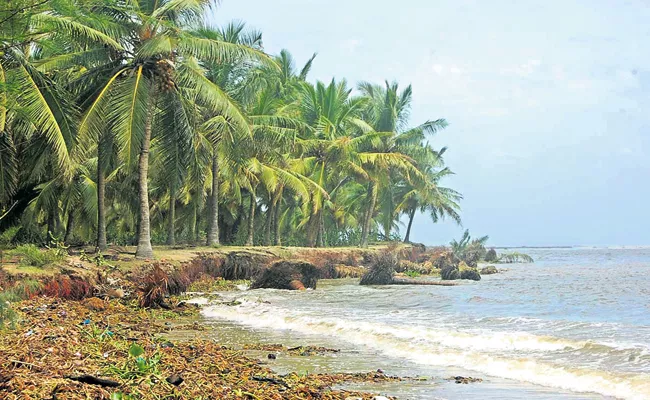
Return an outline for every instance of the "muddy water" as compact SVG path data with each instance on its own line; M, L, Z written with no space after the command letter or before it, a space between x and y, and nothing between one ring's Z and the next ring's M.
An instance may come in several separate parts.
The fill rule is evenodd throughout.
M340 353L308 358L281 356L270 364L279 371L315 372L383 370L390 374L427 377L427 381L414 381L371 389L402 398L419 399L445 398L531 399L650 399L650 249L549 249L529 251L537 260L536 264L509 266L509 272L486 277L480 282L468 282L456 287L420 286L361 287L353 280L323 281L315 291L295 292L260 290L223 294L224 298L240 300L240 306L208 305L203 312L206 322L214 327L207 333L221 342L234 345L253 342L280 343L291 346L310 344L342 349ZM458 385L443 379L453 375L481 377L485 382L469 385Z

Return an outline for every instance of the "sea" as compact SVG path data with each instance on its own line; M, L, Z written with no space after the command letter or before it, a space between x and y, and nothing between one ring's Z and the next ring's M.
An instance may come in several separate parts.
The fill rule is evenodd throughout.
M254 342L292 346L315 345L342 350L311 357L280 355L268 365L280 373L368 372L380 369L387 374L413 378L399 383L345 385L346 389L363 390L408 399L650 399L650 248L609 247L599 248L576 247L570 248L516 249L532 256L536 262L528 264L500 264L501 273L482 277L481 281L460 281L459 286L361 286L353 279L320 281L316 290L299 291L255 290L221 293L221 301L204 305L202 314L210 336L224 344L235 346ZM459 385L451 378L457 376L480 378L481 382Z

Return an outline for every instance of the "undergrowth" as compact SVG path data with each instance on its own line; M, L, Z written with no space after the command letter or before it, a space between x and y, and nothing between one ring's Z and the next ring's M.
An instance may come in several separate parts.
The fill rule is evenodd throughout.
M33 244L19 245L16 249L10 251L9 255L14 256L19 258L19 265L25 267L35 267L42 268L62 262L67 258L67 252L62 248L56 247L43 250Z

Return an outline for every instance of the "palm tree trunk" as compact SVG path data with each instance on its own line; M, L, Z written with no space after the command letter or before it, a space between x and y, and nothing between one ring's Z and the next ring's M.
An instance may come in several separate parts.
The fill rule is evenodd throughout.
M61 225L62 221L58 213L55 213L54 220L54 228L55 236L57 236L57 240L58 240L58 236L61 231Z
M414 208L410 211L409 216L409 222L407 228L406 234L405 236L404 243L410 243L410 236L412 225L416 211L416 209Z
M150 219L149 210L148 187L148 162L151 138L152 122L152 108L150 107L145 124L145 133L139 158L138 165L139 209L140 218L137 241L136 258L145 259L153 257L153 252L151 244Z
M206 244L208 246L215 246L219 245L219 224L218 226L219 210L219 183L218 174L219 170L218 159L215 148L215 154L213 155L212 166L212 177L211 198L210 205L209 228L208 228Z
M360 247L364 248L368 247L368 241L370 226L376 203L377 195L376 187L375 183L371 181L369 187L369 191L370 203L365 216L362 229L362 237Z
M318 224L318 225L317 247L325 247L325 238L324 221L324 217L323 213L320 213Z
M272 232L273 222L275 211L275 201L272 201L267 211L267 216L265 228L265 232L264 245L266 246L270 246L271 244L271 236Z
M319 213L322 212L319 210L316 214L312 214L308 223L307 230L307 235L308 247L316 247L318 239L318 233L320 217Z
M194 241L196 244L200 243L201 239L200 238L200 210L197 206L196 217L195 215L194 235Z
M168 228L167 245L175 245L176 241L175 240L175 211L176 195L173 183L170 187L169 213L168 218Z
M392 223L393 221L391 217L388 213L386 213L385 220L383 224L383 228L384 232L385 240L390 241L390 236L392 227Z
M70 243L73 237L73 233L75 225L75 216L74 212L70 212L68 216L68 217L64 239L64 243L67 245Z
M48 212L47 223L47 231L46 242L49 246L53 241L53 237L56 236L55 217L53 210Z
M251 191L250 196L250 207L249 212L248 231L248 235L246 243L246 246L253 246L254 242L254 222L256 206L255 194L254 191Z
M280 222L282 203L282 189L280 189L277 199L276 204L274 211L275 214L273 219L274 225L275 236L275 240L274 244L277 246L282 246L281 229L281 220Z
M188 234L189 240L187 240L191 243L195 243L194 242L193 232L195 231L197 221L197 217L196 206L194 206L193 215L190 223L189 236Z
M96 247L98 251L105 251L107 247L106 228L105 199L105 180L103 168L104 151L102 149L102 144L101 141L98 145L97 172L97 238Z

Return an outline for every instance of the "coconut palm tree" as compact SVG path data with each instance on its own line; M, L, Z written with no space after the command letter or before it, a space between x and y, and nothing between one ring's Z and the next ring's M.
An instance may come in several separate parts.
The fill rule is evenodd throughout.
M188 118L181 106L187 100L195 100L223 116L229 125L236 130L248 130L246 119L219 86L208 79L201 61L216 63L247 59L272 65L272 60L262 52L247 46L201 36L197 31L205 10L214 3L207 0L184 1L164 0L134 0L111 9L124 23L126 33L118 38L125 50L118 55L122 62L112 72L86 113L80 127L81 135L98 138L103 130L112 130L119 142L121 156L128 168L136 167L138 176L139 211L136 258L152 258L148 180L149 158L153 126L161 126L165 129L157 135L180 135L170 129L184 129L181 135L190 136ZM158 124L158 119L173 118L180 122L172 125Z
M459 203L462 198L461 194L454 190L449 188L439 186L439 182L446 177L453 174L447 167L438 171L428 167L425 173L426 181L424 186L419 187L403 182L401 186L396 189L397 197L402 201L394 208L398 214L405 214L408 218L407 228L404 239L404 243L410 243L411 231L416 212L428 213L434 223L446 218L450 218L458 224L461 224L461 218L459 213L460 207Z
M219 232L219 147L223 138L231 138L236 135L245 135L250 139L251 131L247 129L232 129L224 117L213 110L208 109L204 113L206 120L203 131L207 136L212 147L210 200L209 204L207 237L206 244L210 246L220 245ZM244 114L234 99L242 98L243 88L251 85L242 85L241 83L257 65L249 63L246 58L239 58L224 62L216 62L208 63L206 74L209 80L219 86L229 97L231 103L238 113ZM203 27L196 31L197 35L205 39L221 41L235 45L248 47L260 51L262 47L262 36L260 32L246 29L245 24L241 22L232 22L221 28ZM277 70L277 66L272 66L270 70Z

